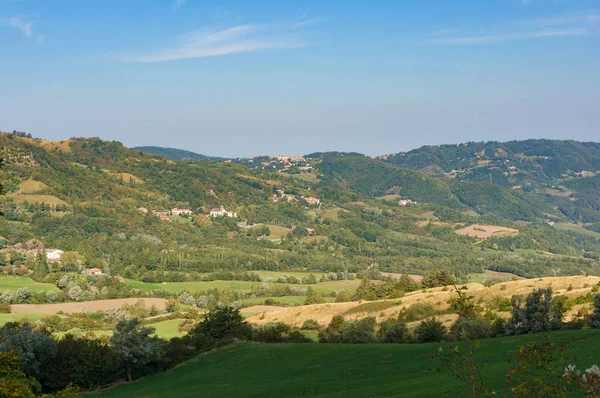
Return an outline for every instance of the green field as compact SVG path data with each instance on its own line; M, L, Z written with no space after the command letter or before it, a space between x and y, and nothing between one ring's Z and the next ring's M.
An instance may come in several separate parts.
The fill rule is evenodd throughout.
M103 397L242 397L305 397L309 396L332 397L458 397L470 395L467 386L452 378L447 370L437 371L439 363L429 358L435 346L427 344L386 345L380 344L357 345L319 344L265 344L243 343L200 356L167 372L149 377L99 393L89 395ZM508 365L506 358L507 352L514 352L519 346L540 339L540 334L516 337L483 340L475 356L478 363L487 365L481 370L487 386L501 394ZM553 341L568 344L573 359L568 361L584 369L597 362L600 352L600 331L586 330L571 332L558 332L553 334ZM557 363L557 373L561 371L563 363Z
M180 319L172 319L174 320L169 320L147 325L156 329L156 335L162 338L169 339L175 337L182 337L185 333L179 332L179 324L184 320Z
M11 322L17 322L22 319L26 319L30 322L34 322L39 320L44 317L48 317L48 314L38 313L30 313L26 314L18 313L20 314L14 313L10 313L8 314L4 313L0 313L0 327L6 323Z
M188 282L170 282L165 284L157 283L146 283L127 279L127 283L143 291L163 290L171 292L180 292L186 290L192 292L198 292L216 288L222 290L236 290L249 289L254 285L259 285L261 282L241 281L223 281L219 280L207 282L200 281ZM360 285L360 280L352 280L348 281L335 281L321 282L313 285L297 284L277 284L280 286L291 286L307 288L310 286L313 290L319 293L326 294L337 290L344 289L352 292Z
M555 223L555 228L560 230L572 232L592 237L600 240L600 233L587 229L580 225L568 223Z
M16 293L19 288L27 287L30 292L34 292L45 291L51 290L58 291L58 289L55 285L47 283L42 283L36 282L29 278L25 277L8 277L0 274L0 290L8 289Z

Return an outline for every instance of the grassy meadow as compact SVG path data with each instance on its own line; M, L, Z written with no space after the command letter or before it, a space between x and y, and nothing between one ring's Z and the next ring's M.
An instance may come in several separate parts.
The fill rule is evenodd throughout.
M33 281L31 278L23 277L11 277L0 274L0 290L10 290L15 294L19 288L27 287L30 292L48 291L51 290L58 291L58 289L55 285L48 283L41 283Z
M436 346L429 344L384 345L380 344L353 345L329 344L265 344L243 343L200 356L171 370L105 391L87 395L107 398L160 396L165 397L238 397L242 396L265 397L304 397L311 396L330 397L425 397L450 398L469 395L467 386L454 379L447 370L438 371L438 363L429 357ZM519 346L539 340L541 335L524 336L482 340L476 355L477 364L485 364L482 373L487 387L501 394L509 364L506 359L508 354L517 350ZM568 344L570 357L568 362L585 369L597 361L600 350L600 331L586 330L552 333L553 342ZM559 373L564 363L556 363L556 369Z

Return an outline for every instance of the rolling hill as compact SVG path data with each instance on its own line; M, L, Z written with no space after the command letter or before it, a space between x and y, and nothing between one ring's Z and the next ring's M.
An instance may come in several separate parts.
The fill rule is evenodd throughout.
M447 370L438 371L438 363L428 357L434 350L433 344L365 344L260 344L244 343L202 355L171 370L102 392L86 394L91 397L115 398L136 396L195 397L200 394L212 397L238 397L242 396L265 397L432 397L455 397L468 395L467 387L452 377ZM505 358L509 352L515 352L519 346L538 340L540 336L528 335L487 340L482 340L476 355L477 362L487 365L481 370L488 389L501 393L509 366ZM599 332L594 330L553 333L554 342L570 344L571 350L581 367L596 360L592 353L600 349ZM563 364L557 362L556 367L558 373Z
M152 146L139 146L137 147L133 147L132 149L155 155L162 156L174 161L187 160L197 161L206 159L214 161L221 161L228 160L225 158L208 156L185 150L171 148Z
M7 195L1 199L6 218L0 221L0 235L5 248L3 262L26 263L25 254L18 254L14 246L36 238L48 246L79 254L86 266L105 267L110 257L110 271L135 279L159 282L167 278L196 278L195 273L216 271L295 270L322 272L360 271L375 264L383 271L417 274L442 267L461 277L483 269L512 272L525 277L556 275L599 274L600 243L593 231L595 218L599 216L596 177L574 176L564 180L562 186L571 196L543 193L542 189L512 189L495 183L471 181L444 175L437 176L357 154L314 153L309 171L292 174L254 169L232 162L194 161L174 161L97 138L78 138L57 142L0 133L0 144L7 164L1 177ZM474 224L519 231L508 235L493 235L483 240L456 232ZM238 214L238 219L208 217L211 208L222 206ZM189 208L193 214L186 218L169 215L172 208ZM401 197L418 203L404 206L397 202ZM164 221L151 213L168 214Z

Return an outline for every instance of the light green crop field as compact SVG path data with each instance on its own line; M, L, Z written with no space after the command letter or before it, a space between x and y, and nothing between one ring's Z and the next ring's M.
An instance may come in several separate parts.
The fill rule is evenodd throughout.
M186 334L179 331L179 325L184 319L174 319L172 320L168 320L156 323L151 324L147 325L156 329L156 335L162 338L169 339L175 337L180 337Z
M44 317L48 317L48 314L38 313L18 314L8 313L10 314L0 313L0 327L6 323L11 322L18 322L23 319L27 319L31 323L39 320Z
M58 289L55 285L47 283L42 283L36 282L29 278L25 277L8 277L0 274L0 290L4 290L9 289L15 294L19 288L27 287L30 292L48 291L51 290L58 291Z
M592 237L598 239L600 239L600 233L593 231L587 229L580 225L568 223L556 223L555 228L560 230L573 232L576 233Z
M219 281L221 280L206 282L199 281L189 282L171 282L163 284L161 283L146 283L127 279L127 283L143 291L162 290L173 292L178 292L186 290L192 292L198 292L216 288L222 290L236 290L249 289L254 285L256 286L261 284L260 282L242 281ZM333 281L321 282L313 285L299 284L278 284L278 286L293 286L303 288L311 287L316 292L326 294L341 289L345 289L350 292L354 292L360 283L360 280L351 280L347 281Z
M267 344L245 343L202 355L171 370L105 391L88 395L107 398L134 397L194 397L203 396L215 398L226 397L340 397L424 397L449 398L470 396L468 386L453 378L447 370L438 371L438 362L428 357L436 347L430 344L346 344ZM501 396L508 367L507 354L516 352L519 346L538 340L540 335L522 336L483 340L475 355L476 363L485 364L481 371L488 389L496 391ZM552 333L552 341L569 345L570 362L585 369L597 362L600 352L600 331L586 330ZM556 364L556 373L560 374L564 362ZM582 395L572 392L573 398Z

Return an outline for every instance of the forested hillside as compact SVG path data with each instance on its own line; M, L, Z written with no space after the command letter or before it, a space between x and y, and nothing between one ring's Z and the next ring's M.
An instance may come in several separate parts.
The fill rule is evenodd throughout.
M383 271L419 274L435 269L445 269L460 277L486 269L512 272L522 276L577 274L584 272L599 274L600 243L597 177L570 176L562 178L560 186L516 189L485 180L476 182L454 176L434 175L375 159L355 154L330 153L306 155L303 168L276 173L228 162L198 161L176 161L124 147L121 143L79 138L56 142L1 133L0 144L6 165L0 179L7 190L1 206L6 216L0 222L1 265L29 267L32 242L40 242L47 249L62 249L69 259L60 265L65 270L97 267L111 273L149 282L198 279L201 272L269 270L304 270L324 272L360 272L373 267ZM589 144L565 143L569 151ZM427 163L413 156L415 169ZM595 162L585 151L580 162ZM452 158L441 150L435 159ZM562 153L555 142L553 155ZM551 179L551 172L544 171L545 178ZM535 156L523 149L524 156Z

